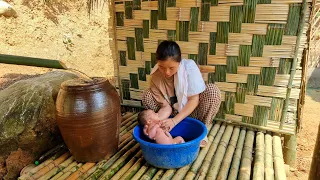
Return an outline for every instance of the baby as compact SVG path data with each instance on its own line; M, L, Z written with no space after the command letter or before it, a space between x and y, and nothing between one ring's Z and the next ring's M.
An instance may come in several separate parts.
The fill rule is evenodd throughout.
M178 144L183 143L185 142L183 138L180 136L178 136L174 138L171 135L168 131L164 131L161 127L161 121L158 116L154 111L150 110L145 110L140 113L139 114L138 119L139 123L143 125L144 127L143 131L145 135L146 135L151 139L156 140L154 141L158 144Z

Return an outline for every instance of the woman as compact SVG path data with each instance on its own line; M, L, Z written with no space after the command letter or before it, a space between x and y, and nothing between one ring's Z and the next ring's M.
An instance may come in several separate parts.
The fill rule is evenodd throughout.
M163 41L158 47L156 53L157 64L156 64L151 73L151 81L150 88L144 92L142 102L145 108L154 110L155 112L158 111L158 115L162 121L162 126L170 131L176 125L188 116L200 120L207 125L212 122L212 120L218 111L221 102L220 91L215 84L211 84L205 85L205 83L198 67L194 61L192 60L181 59L181 53L179 45L172 41ZM206 146L207 138L205 138L201 143L202 146ZM176 115L172 118L167 118L171 115Z

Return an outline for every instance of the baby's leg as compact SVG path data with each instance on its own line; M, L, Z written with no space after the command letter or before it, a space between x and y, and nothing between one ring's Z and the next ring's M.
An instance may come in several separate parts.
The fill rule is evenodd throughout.
M175 144L180 144L185 142L183 138L180 136L178 136L173 139L173 140Z

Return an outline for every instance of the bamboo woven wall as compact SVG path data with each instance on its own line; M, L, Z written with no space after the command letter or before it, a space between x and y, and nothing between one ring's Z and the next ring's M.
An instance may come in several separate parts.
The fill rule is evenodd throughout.
M308 62L307 66L310 68L319 67L320 65L320 50L319 52L320 46L320 1L318 0L313 0L313 5L310 22L311 28L310 28L309 47L309 53Z
M141 96L143 91L149 87L150 71L156 62L155 54L158 44L163 40L175 40L181 47L183 57L195 60L199 66L204 78L207 83L215 82L222 92L223 103L215 119L235 122L240 124L278 132L293 134L296 128L297 106L300 92L302 52L306 43L306 34L310 12L311 0L306 3L306 11L304 21L300 23L303 27L302 35L298 38L300 18L304 0L161 0L157 1L131 0L116 0L114 5L116 49L118 62L118 75L119 81L117 86L120 91L124 105L141 106ZM287 87L291 87L290 82L290 75L293 80L288 109L285 105L287 94ZM290 70L296 56L297 58L297 66ZM283 107L287 114L281 119ZM297 41L299 45L296 50Z

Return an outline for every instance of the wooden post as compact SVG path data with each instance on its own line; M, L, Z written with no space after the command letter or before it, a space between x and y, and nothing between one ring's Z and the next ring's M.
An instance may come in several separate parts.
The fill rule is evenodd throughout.
M296 150L297 144L296 135L285 135L284 138L284 146L283 150L284 156L284 160L285 164L287 164L292 168L294 168L296 164Z
M317 138L316 141L315 147L314 149L312 162L309 175L309 180L315 180L319 179L320 175L320 125L319 125Z

